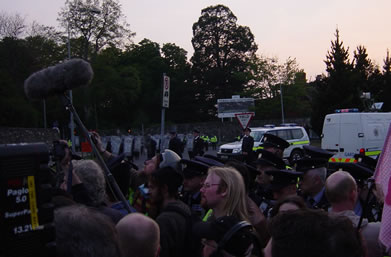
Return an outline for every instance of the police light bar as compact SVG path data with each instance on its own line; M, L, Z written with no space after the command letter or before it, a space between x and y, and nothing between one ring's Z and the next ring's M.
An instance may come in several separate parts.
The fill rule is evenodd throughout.
M357 108L351 108L349 109L337 109L336 108L335 113L348 113L355 112L359 112L359 109Z
M283 123L279 125L282 127L291 127L298 126L298 124L296 123Z

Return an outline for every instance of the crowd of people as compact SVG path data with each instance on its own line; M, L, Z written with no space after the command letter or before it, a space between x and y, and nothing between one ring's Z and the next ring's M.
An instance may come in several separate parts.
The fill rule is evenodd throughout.
M254 152L248 145L244 145L243 160L220 160L216 156L204 155L204 145L198 130L194 130L193 152L188 160L175 150L180 150L181 143L173 132L169 148L150 157L140 170L123 156L116 156L103 147L99 134L94 131L92 136L100 153L110 170L111 174L106 174L98 162L91 160L71 160L71 150L67 149L62 165L65 176L61 188L64 192L52 198L55 205L56 249L58 257L86 256L149 257L218 256L279 256L322 257L334 256L371 257L384 256L390 252L379 240L382 200L375 188L369 186L368 181L373 175L374 167L372 162L363 156L357 156L357 162L344 170L330 171L327 160L334 154L314 146L304 146L305 158L287 164L281 157L289 142L270 134L265 134L261 148ZM131 207L130 211L119 199L112 187L109 177L113 177ZM251 144L251 136L246 128L243 144Z

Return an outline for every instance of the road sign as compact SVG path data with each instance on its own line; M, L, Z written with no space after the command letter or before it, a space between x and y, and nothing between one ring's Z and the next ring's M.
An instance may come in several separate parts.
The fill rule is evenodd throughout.
M165 108L169 108L169 100L170 82L170 78L168 76L164 75L163 76L163 95L162 106Z
M255 114L254 112L249 112L245 113L236 113L235 116L238 120L243 129L245 129L249 124L252 118Z

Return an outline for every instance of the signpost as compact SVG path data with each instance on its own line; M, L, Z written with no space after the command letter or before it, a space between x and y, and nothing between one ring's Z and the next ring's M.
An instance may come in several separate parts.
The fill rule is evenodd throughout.
M165 108L169 108L169 99L170 83L170 79L164 72L163 77L163 88L162 103L161 122L161 128L160 147L160 152L161 152L165 149L162 149L163 147L164 126L165 118Z
M163 92L162 107L167 108L169 108L169 101L170 83L170 78L168 76L164 75L163 76Z
M246 113L235 113L235 116L238 120L242 128L245 129L249 124L252 118L254 117L255 113L253 112L248 112Z

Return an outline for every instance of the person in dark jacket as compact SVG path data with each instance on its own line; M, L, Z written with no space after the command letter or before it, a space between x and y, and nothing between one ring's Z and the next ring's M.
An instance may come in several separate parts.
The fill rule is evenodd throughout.
M204 145L205 147L204 141L200 136L200 131L196 129L194 129L193 134L194 132L193 149L193 150L191 158L197 156L197 155L201 155L201 157L204 153Z
M175 131L171 131L170 134L169 149L175 152L176 153L182 158L183 146L183 144L181 140L177 137L177 133Z
M244 160L246 163L250 164L253 162L254 158L253 148L254 146L254 141L253 137L250 136L251 129L247 127L244 130L244 135L242 143L242 152Z
M192 256L189 247L189 232L191 224L191 212L188 206L181 201L177 199L179 187L182 185L183 179L182 175L176 170L171 167L164 167L152 173L149 180L149 191L151 202L160 208L160 210L156 219L160 229L160 240L161 248L160 257L173 257Z

